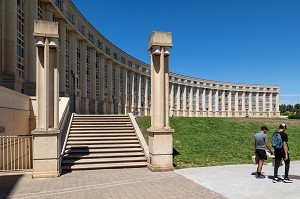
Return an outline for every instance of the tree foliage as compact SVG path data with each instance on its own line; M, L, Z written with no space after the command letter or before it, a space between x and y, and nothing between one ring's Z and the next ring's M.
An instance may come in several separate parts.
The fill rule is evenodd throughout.
M281 104L279 107L280 113L281 115L285 115L288 116L289 119L300 119L300 104L290 105L291 104L285 105L287 104Z

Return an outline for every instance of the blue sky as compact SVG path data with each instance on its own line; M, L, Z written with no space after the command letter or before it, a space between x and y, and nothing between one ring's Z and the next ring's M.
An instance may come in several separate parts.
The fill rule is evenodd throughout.
M126 1L122 0L107 1L91 0L73 0L74 4L94 27L109 40L121 49L136 58L147 63L151 62L147 50L148 38L152 31L163 31L172 32L173 40L173 46L170 59L170 71L184 75L205 79L229 82L277 85L281 86L280 104L291 104L300 103L300 51L300 1L296 0L189 0L182 1L176 0L153 1L131 0Z

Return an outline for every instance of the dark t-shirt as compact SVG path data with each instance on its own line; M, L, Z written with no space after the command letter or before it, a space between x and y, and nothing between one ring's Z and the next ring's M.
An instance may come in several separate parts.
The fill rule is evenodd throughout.
M288 135L284 132L277 132L281 135L282 141L282 142L286 142L288 148L289 150L288 143ZM284 152L283 147L280 149L276 149L275 152Z

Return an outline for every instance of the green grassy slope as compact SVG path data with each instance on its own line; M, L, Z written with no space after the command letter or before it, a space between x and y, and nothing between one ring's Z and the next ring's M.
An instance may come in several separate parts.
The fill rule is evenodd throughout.
M288 128L287 132L289 136L290 155L292 160L300 160L300 120L273 119L251 118L199 118L177 117L170 117L170 125L175 131L173 138L174 147L180 154L174 157L174 162L177 168L203 166L251 163L251 157L253 154L253 137L255 133L259 131L262 125L266 125L271 130L267 133L270 143L272 135L278 128L279 124L283 122L287 124ZM147 130L150 126L150 117L137 117L136 119L147 141Z

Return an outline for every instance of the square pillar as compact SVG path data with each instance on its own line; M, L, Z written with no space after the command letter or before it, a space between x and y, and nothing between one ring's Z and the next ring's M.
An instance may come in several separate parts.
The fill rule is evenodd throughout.
M60 167L59 156L61 147L60 146L59 114L59 87L58 46L58 23L49 21L34 21L34 35L36 38L36 57L37 79L37 99L38 107L37 128L32 132L33 138L33 172L32 176L35 178L44 177L56 177L60 175Z
M150 51L151 65L151 111L151 126L148 130L149 140L149 150L150 162L148 168L153 171L166 171L173 170L173 134L174 130L170 128L169 123L169 61L170 49L172 46L172 38L171 33L165 32L154 32L149 36L148 50Z

